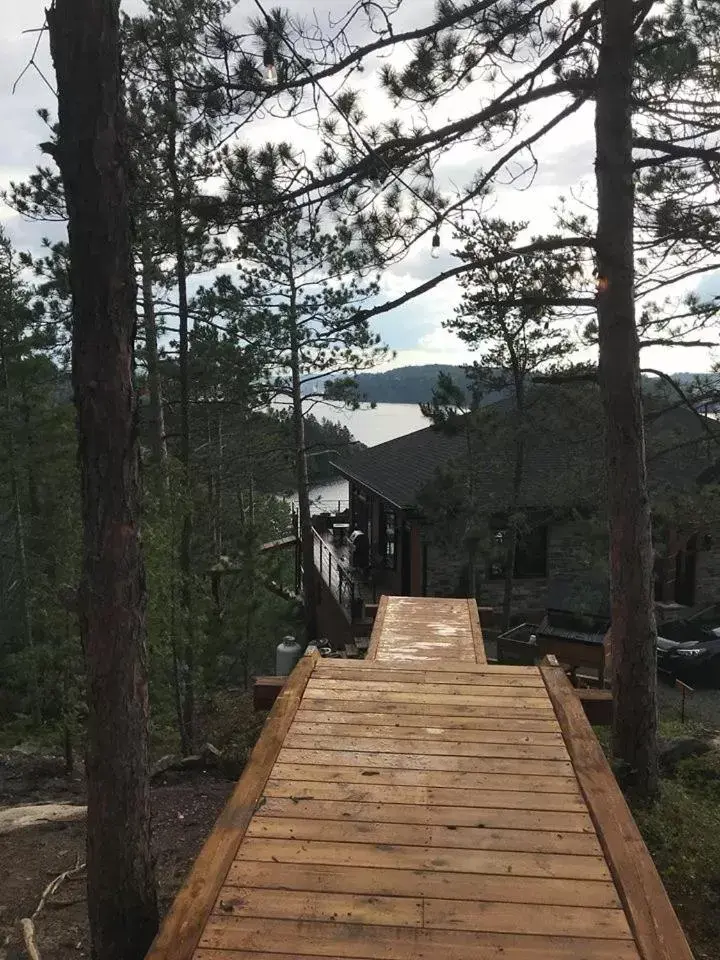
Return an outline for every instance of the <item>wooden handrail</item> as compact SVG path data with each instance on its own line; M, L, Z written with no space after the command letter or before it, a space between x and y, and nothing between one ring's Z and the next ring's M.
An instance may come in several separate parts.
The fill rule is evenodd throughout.
M560 666L546 658L540 669L580 786L631 926L642 960L693 960L692 953L653 861L596 737L584 713L580 700Z
M169 911L147 955L145 960L191 960L209 916L256 807L319 657L316 652L303 657L287 680L275 703L239 781L194 864L190 874Z

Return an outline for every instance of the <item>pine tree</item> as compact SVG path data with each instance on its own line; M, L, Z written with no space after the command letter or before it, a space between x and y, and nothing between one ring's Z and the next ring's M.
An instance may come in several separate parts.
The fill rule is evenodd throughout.
M262 353L268 395L289 405L292 420L303 559L303 592L308 640L316 637L313 540L309 493L308 448L305 433L305 413L322 398L339 402L356 402L352 373L378 362L385 354L378 337L358 314L358 308L378 291L377 280L362 278L372 273L373 259L357 241L357 234L343 221L332 223L321 210L290 204L279 213L273 206L288 182L302 175L288 144L253 153L241 147L224 162L227 187L225 202L229 210L242 215L250 209L258 210L257 225L253 229L246 218L237 252L240 274L238 283L223 277L205 299L207 311L234 321L246 342ZM273 203L272 219L264 216Z
M56 0L48 14L52 55L57 79L59 128L57 151L69 218L70 274L73 298L73 382L77 411L83 531L83 562L78 607L86 656L88 692L87 757L88 806L87 831L88 903L93 957L101 960L136 960L145 953L157 929L158 915L150 842L146 604L145 576L138 521L140 494L136 404L132 373L136 294L132 251L127 149L121 81L119 3L96 4L87 0Z
M526 256L475 269L461 277L462 300L454 318L444 324L480 355L470 374L477 393L500 391L508 393L512 404L514 463L506 507L506 528L502 533L505 554L503 562L505 582L503 601L503 623L506 630L510 622L516 552L521 531L525 523L522 506L526 434L528 430L528 394L533 375L556 368L573 350L572 335L568 322L557 307L545 306L546 301L560 303L567 298L582 268L576 257L550 252L544 259ZM472 231L477 239L467 240L459 253L461 260L490 261L499 253L517 244L517 238L527 225L478 218L477 228Z

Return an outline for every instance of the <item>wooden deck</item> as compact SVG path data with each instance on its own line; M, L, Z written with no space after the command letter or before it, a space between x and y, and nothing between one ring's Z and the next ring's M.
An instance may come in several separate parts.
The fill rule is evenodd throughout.
M440 660L467 663L485 663L486 659L476 602L465 599L448 599L393 597L386 596L381 599L372 634L367 659L391 663L395 661L425 661Z
M428 652L441 653L424 632L417 647L403 639L400 610L410 633L430 609L424 601L416 607L387 603L371 662L302 659L280 695L246 769L148 955L153 960L316 960L321 957L357 960L692 960L689 948L651 860L578 701L561 670L555 667L492 666L478 661L481 649L448 632L449 645L464 657L431 659ZM405 659L396 659L392 635L402 644Z

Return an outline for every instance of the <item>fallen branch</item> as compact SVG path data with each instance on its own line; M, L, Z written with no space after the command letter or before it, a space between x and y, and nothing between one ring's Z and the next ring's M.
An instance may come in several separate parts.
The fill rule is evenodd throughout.
M35 937L35 921L45 906L48 898L52 896L66 880L76 875L85 869L86 864L78 857L75 867L63 872L54 878L45 888L35 910L30 918L21 918L20 925L26 950L30 960L42 960Z
M80 820L86 816L86 806L73 805L65 803L58 803L54 804L38 804L4 808L0 808L0 835L16 830L34 826L40 823L65 822Z

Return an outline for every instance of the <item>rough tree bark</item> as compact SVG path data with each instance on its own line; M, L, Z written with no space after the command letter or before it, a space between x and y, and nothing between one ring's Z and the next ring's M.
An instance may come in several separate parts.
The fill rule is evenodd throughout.
M20 482L14 438L13 414L4 336L0 332L0 363L5 399L5 412L8 435L7 453L11 484L15 538L15 546L20 578L24 646L29 659L30 669L29 684L33 725L38 729L42 718L41 701L38 677L38 662L35 649L31 603L31 596L24 517L21 503Z
M97 960L140 960L157 930L158 915L150 843L150 797L148 771L148 713L145 573L139 534L139 455L136 400L132 377L133 346L136 318L136 286L131 241L126 141L120 70L119 0L55 0L48 14L51 48L57 78L59 131L57 153L67 201L73 304L72 374L78 427L83 533L79 617L86 658L88 699L87 740L88 829L87 848L88 902L93 957Z
M153 293L153 262L149 241L143 236L140 249L142 290L143 322L145 335L150 417L151 425L151 445L153 460L161 469L164 487L169 483L167 467L168 458L161 379L159 369L159 354L156 317Z
M626 0L605 0L602 10L602 35L597 82L596 125L598 210L597 247L600 386L606 415L606 437L612 614L613 678L615 701L613 747L616 758L623 762L623 774L629 787L642 797L650 798L658 789L656 658L656 630L652 586L652 550L650 505L647 489L639 353L634 304L634 196L632 154L633 5Z
M298 506L302 563L302 588L306 633L307 642L317 638L317 619L314 575L314 549L312 523L310 504L310 491L305 436L299 350L297 331L293 321L290 333L291 355L293 436L296 461L296 480L298 491Z
M192 516L190 462L189 340L189 314L187 284L187 255L185 229L183 221L183 199L177 160L177 95L175 78L168 69L168 100L170 107L167 162L172 194L172 226L178 295L180 406L180 462L182 467L184 504L180 541L179 562L183 644L182 651L183 697L183 718L180 734L183 755L190 754L194 743L195 707L195 682L194 651L195 643L192 592Z
M523 373L516 367L513 371L513 377L515 400L515 409L513 415L514 447L514 460L507 533L508 537L505 560L505 574L502 610L503 630L507 631L510 626L514 585L516 560L519 536L517 515L519 510L524 471L525 445L525 382Z

